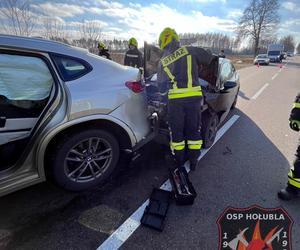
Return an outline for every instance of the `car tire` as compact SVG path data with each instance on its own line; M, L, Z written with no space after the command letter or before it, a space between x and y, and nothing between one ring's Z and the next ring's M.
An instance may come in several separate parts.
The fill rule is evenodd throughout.
M82 191L104 183L116 168L119 158L120 151L118 142L112 134L106 131L97 129L91 129L83 131L78 131L66 135L56 144L56 148L53 150L51 160L52 160L51 167L52 176L57 184L65 189L72 191Z
M216 113L212 111L208 111L203 114L202 121L202 134L203 144L203 148L208 148L212 146L214 142L216 136L219 123L219 119L217 113Z

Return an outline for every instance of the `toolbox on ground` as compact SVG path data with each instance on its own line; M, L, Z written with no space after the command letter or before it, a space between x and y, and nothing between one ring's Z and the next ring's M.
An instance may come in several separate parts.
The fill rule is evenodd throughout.
M159 231L162 231L164 226L164 222L169 206L171 196L171 192L160 189L154 188L151 195L149 199L149 204L145 209L144 213L141 220L141 224L146 225L144 226L150 227Z
M195 197L196 198L197 194L191 182L188 177L188 174L184 166L180 168L178 168L171 170L170 168L169 172L170 174L170 178L173 188L174 198L176 202L177 205L192 205L194 202Z

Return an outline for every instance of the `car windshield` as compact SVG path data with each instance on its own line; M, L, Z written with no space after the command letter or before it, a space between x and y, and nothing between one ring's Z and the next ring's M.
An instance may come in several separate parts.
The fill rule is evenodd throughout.
M266 55L258 55L257 58L268 58L268 56Z
M280 51L270 51L269 50L268 55L275 56L280 55Z

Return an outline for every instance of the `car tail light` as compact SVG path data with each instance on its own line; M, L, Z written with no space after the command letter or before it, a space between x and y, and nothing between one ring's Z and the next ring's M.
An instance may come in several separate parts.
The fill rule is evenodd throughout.
M143 91L144 90L144 86L140 83L142 82L134 81L127 81L125 84L127 87L135 93L139 93Z

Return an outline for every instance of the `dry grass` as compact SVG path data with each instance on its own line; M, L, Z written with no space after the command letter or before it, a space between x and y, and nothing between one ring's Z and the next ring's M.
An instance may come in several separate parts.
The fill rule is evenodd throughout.
M124 64L124 59L125 53L117 53L111 52L111 56L112 60L120 64Z
M227 56L227 58L231 60L237 70L243 68L253 65L253 56L248 56L250 55L245 56L241 55L230 55L232 56Z

